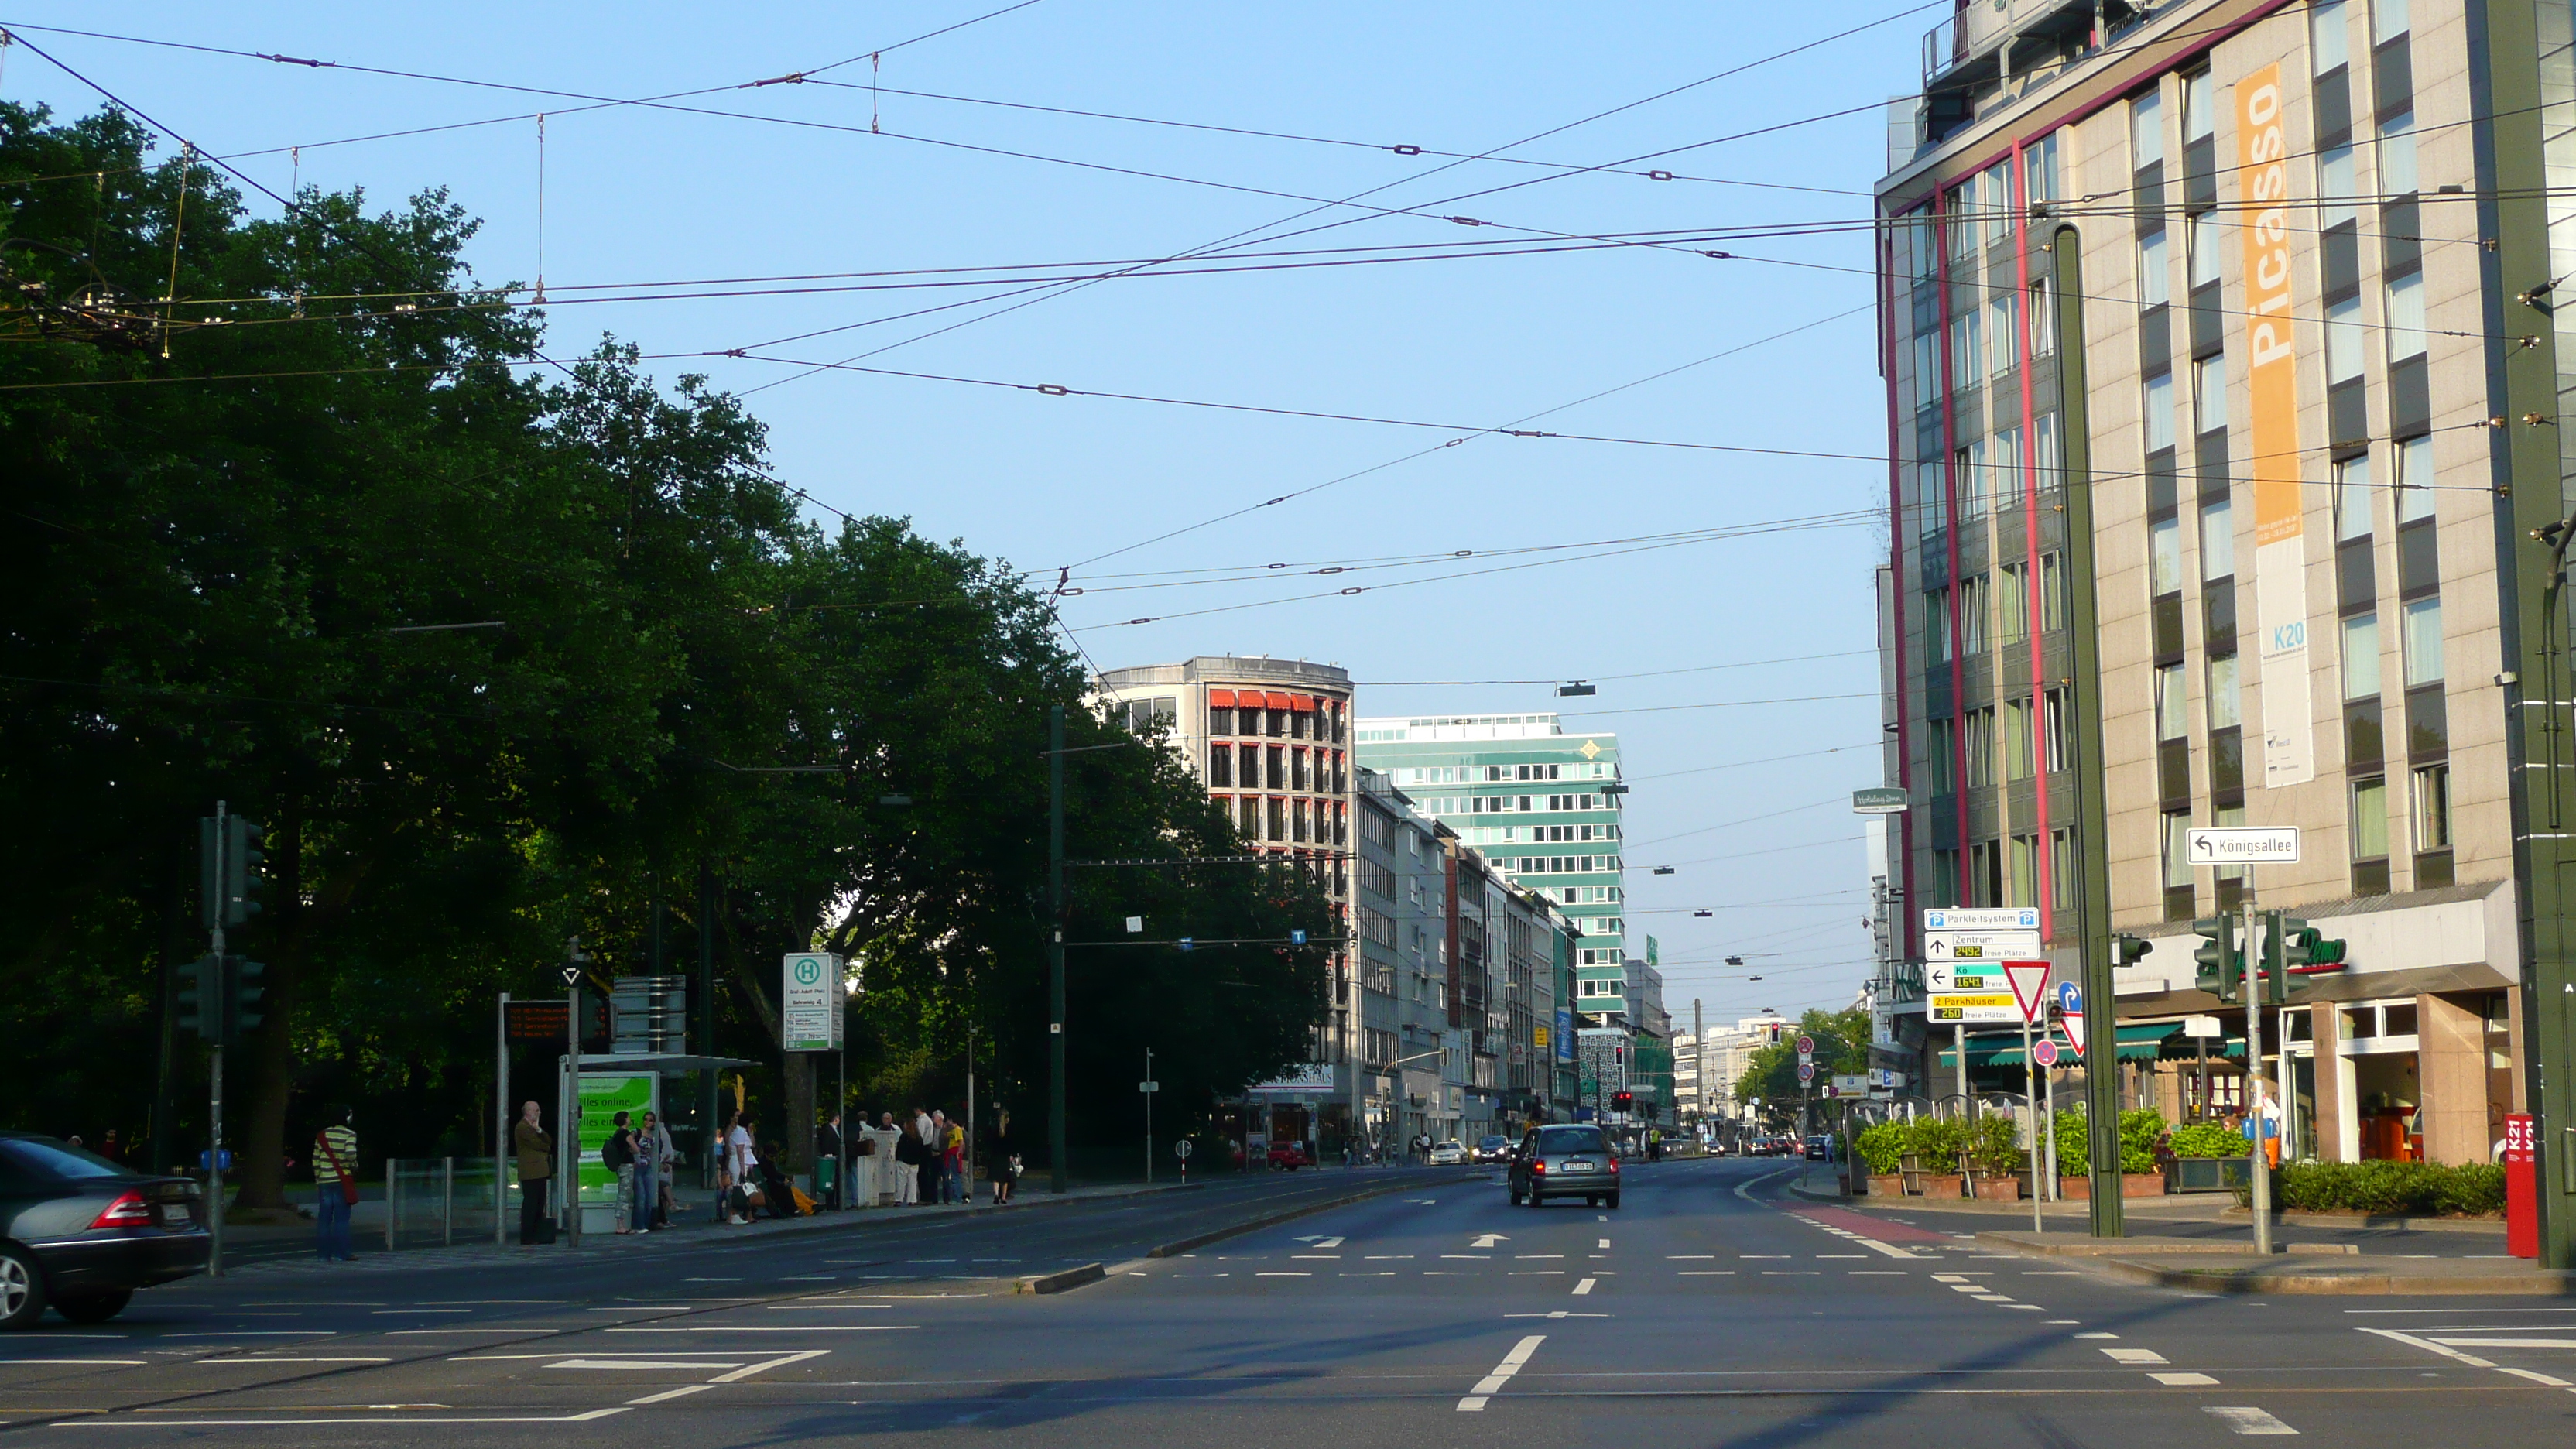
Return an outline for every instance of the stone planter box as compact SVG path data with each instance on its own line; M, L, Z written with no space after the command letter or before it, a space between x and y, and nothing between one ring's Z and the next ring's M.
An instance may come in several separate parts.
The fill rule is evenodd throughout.
M2222 1192L2250 1183L2250 1155L2222 1158L2174 1158L2167 1164L2163 1177L2167 1193Z
M1904 1196L1904 1176L1900 1174L1871 1174L1867 1180L1868 1195L1894 1198Z
M1962 1178L1953 1174L1923 1174L1920 1179L1924 1199L1943 1200L1958 1200L1963 1198Z
M2019 1177L2009 1178L1979 1178L1975 1194L1980 1200L2012 1202L2022 1200L2025 1183Z
M2127 1198L2164 1196L2167 1190L2164 1176L2160 1173L2122 1174L2122 1197ZM2090 1177L2060 1177L2060 1198L2068 1201L2089 1200L2091 1181Z

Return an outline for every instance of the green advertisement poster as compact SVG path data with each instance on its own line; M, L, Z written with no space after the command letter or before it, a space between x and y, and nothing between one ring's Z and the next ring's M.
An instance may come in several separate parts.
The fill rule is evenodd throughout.
M615 1206L616 1172L601 1162L601 1150L614 1130L614 1115L621 1110L629 1113L629 1127L639 1126L643 1112L656 1109L656 1078L649 1074L583 1072L580 1079L579 1156L580 1201L586 1206Z

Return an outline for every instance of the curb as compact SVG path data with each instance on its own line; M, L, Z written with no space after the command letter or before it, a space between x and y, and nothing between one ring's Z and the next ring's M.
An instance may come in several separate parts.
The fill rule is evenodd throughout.
M1390 1192L1422 1188L1424 1184L1417 1181L1384 1184L1323 1201L1281 1210L1231 1224L1187 1238L1153 1247L1143 1255L1147 1260L1174 1257L1211 1243L1303 1217L1368 1200Z
M2082 1252L2072 1242L2063 1249L2016 1240L2011 1234L1980 1233L1978 1243L2042 1257L2078 1257L2113 1277L2144 1285L2210 1294L2263 1294L2327 1296L2576 1296L2576 1270L2539 1270L2510 1274L2369 1271L2328 1264L2197 1268L2170 1267L2151 1262ZM2357 1252L2349 1245L2299 1245L2299 1252L2349 1254Z
M1054 1294L1103 1280L1106 1274L1103 1264L1097 1261L1049 1274L1023 1277L1015 1281L1014 1294Z
M1855 1200L1849 1194L1809 1190L1803 1180L1786 1184L1786 1190L1791 1194L1808 1201L1826 1203L1848 1204Z
M2147 1253L2168 1256L2255 1256L2251 1241L2188 1239L2094 1239L2088 1237L2051 1241L2020 1233L1980 1232L1975 1239L1981 1244L2052 1257L2079 1258L2123 1258ZM2359 1246L2350 1244L2287 1243L2274 1251L2289 1255L2358 1256Z

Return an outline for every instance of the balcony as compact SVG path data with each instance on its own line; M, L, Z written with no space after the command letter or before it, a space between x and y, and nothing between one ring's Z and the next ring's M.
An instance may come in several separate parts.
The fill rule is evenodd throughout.
M1921 51L1923 144L1935 144L1976 117L1980 102L2012 80L2084 55L2093 47L2097 0L1963 0L1956 12L1924 34ZM2100 0L2100 13L2108 34L2116 37L2173 0Z

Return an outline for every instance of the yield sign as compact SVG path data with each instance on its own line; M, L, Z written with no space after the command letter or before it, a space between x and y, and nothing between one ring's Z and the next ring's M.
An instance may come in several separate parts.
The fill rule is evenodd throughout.
M2084 1053L2086 1025L2082 990L2075 981L2060 982L2056 993L2060 1015L2059 1021L2072 1048L2080 1058Z
M2043 1012L2047 979L2051 968L2050 963L2044 960L2032 961L2004 961L2002 965L2025 1023L2038 1020Z

